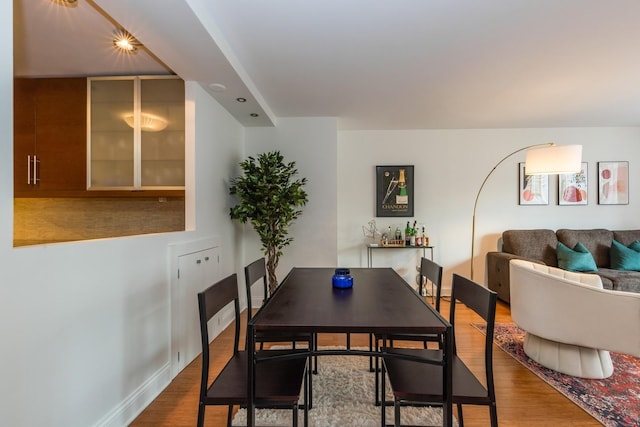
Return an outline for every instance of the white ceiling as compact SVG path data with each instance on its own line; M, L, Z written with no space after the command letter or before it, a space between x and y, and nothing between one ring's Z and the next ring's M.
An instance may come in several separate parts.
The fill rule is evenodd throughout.
M93 73L161 73L171 69L186 80L197 80L207 89L212 82L226 85L227 91L211 93L244 125L271 125L280 117L338 116L340 129L498 128L525 127L640 126L640 1L632 0L268 0L78 0L77 8L62 8L47 0L14 0L26 4L22 13L26 20L23 29L17 21L16 43L25 43L24 53L16 52L16 73L54 75ZM114 57L110 52L110 33L116 21L132 33L167 66L154 63L152 55L135 58ZM102 7L112 22L99 13L89 14L90 5ZM64 47L69 48L76 60L65 59ZM64 30L71 29L76 41L70 41ZM73 23L75 14L82 15L81 24ZM247 98L247 103L236 103L237 97ZM38 13L41 20L30 23Z

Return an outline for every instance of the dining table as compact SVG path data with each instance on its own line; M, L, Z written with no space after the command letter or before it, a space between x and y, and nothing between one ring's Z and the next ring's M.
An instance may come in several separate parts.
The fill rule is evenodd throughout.
M337 269L326 267L294 267L282 281L277 289L267 300L247 325L248 349L255 349L255 333L259 331L273 331L303 333L353 333L374 334L385 342L385 335L399 333L422 334L436 334L442 337L442 360L435 361L443 368L443 426L452 426L452 405L451 401L452 381L451 363L453 350L452 325L428 303L392 268L350 268L348 272L353 284L349 287L334 287L332 279ZM386 355L384 346L376 351L372 349L324 349L313 346L303 353L292 353L291 357L303 357L342 354L373 357ZM261 360L254 351L249 351L247 426L255 426L255 367ZM381 418L381 424L385 426L385 420Z

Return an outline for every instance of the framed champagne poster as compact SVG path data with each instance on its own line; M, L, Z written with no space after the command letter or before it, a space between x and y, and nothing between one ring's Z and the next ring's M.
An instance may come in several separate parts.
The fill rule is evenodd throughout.
M376 166L376 217L413 217L414 213L414 168L411 164L406 166Z

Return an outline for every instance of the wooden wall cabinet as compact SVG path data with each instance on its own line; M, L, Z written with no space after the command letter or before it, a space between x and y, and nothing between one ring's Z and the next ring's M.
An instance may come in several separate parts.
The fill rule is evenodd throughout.
M87 91L85 78L15 78L14 83L14 196L19 197L42 197L58 191L86 191L86 109Z

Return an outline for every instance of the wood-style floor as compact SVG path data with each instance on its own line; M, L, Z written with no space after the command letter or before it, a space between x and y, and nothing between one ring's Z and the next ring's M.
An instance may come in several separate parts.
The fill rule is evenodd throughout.
M545 427L552 426L602 426L596 420L544 382L500 349L494 346L494 373L496 388L499 426ZM137 418L131 425L135 427L192 427L196 425L200 376L200 358L197 358L178 375L173 381ZM478 320L472 312L462 305L458 310L456 325L458 353L476 373L483 374L483 335L470 324ZM233 337L229 328L212 342L212 375L216 374L230 355ZM488 411L486 407L464 406L465 427L485 427L489 425ZM226 407L208 407L206 411L205 427L226 426ZM319 345L345 345L344 335L324 335L319 337ZM511 323L509 306L499 302L496 323ZM352 335L352 346L369 345L367 336ZM448 303L443 300L441 310L448 318Z

